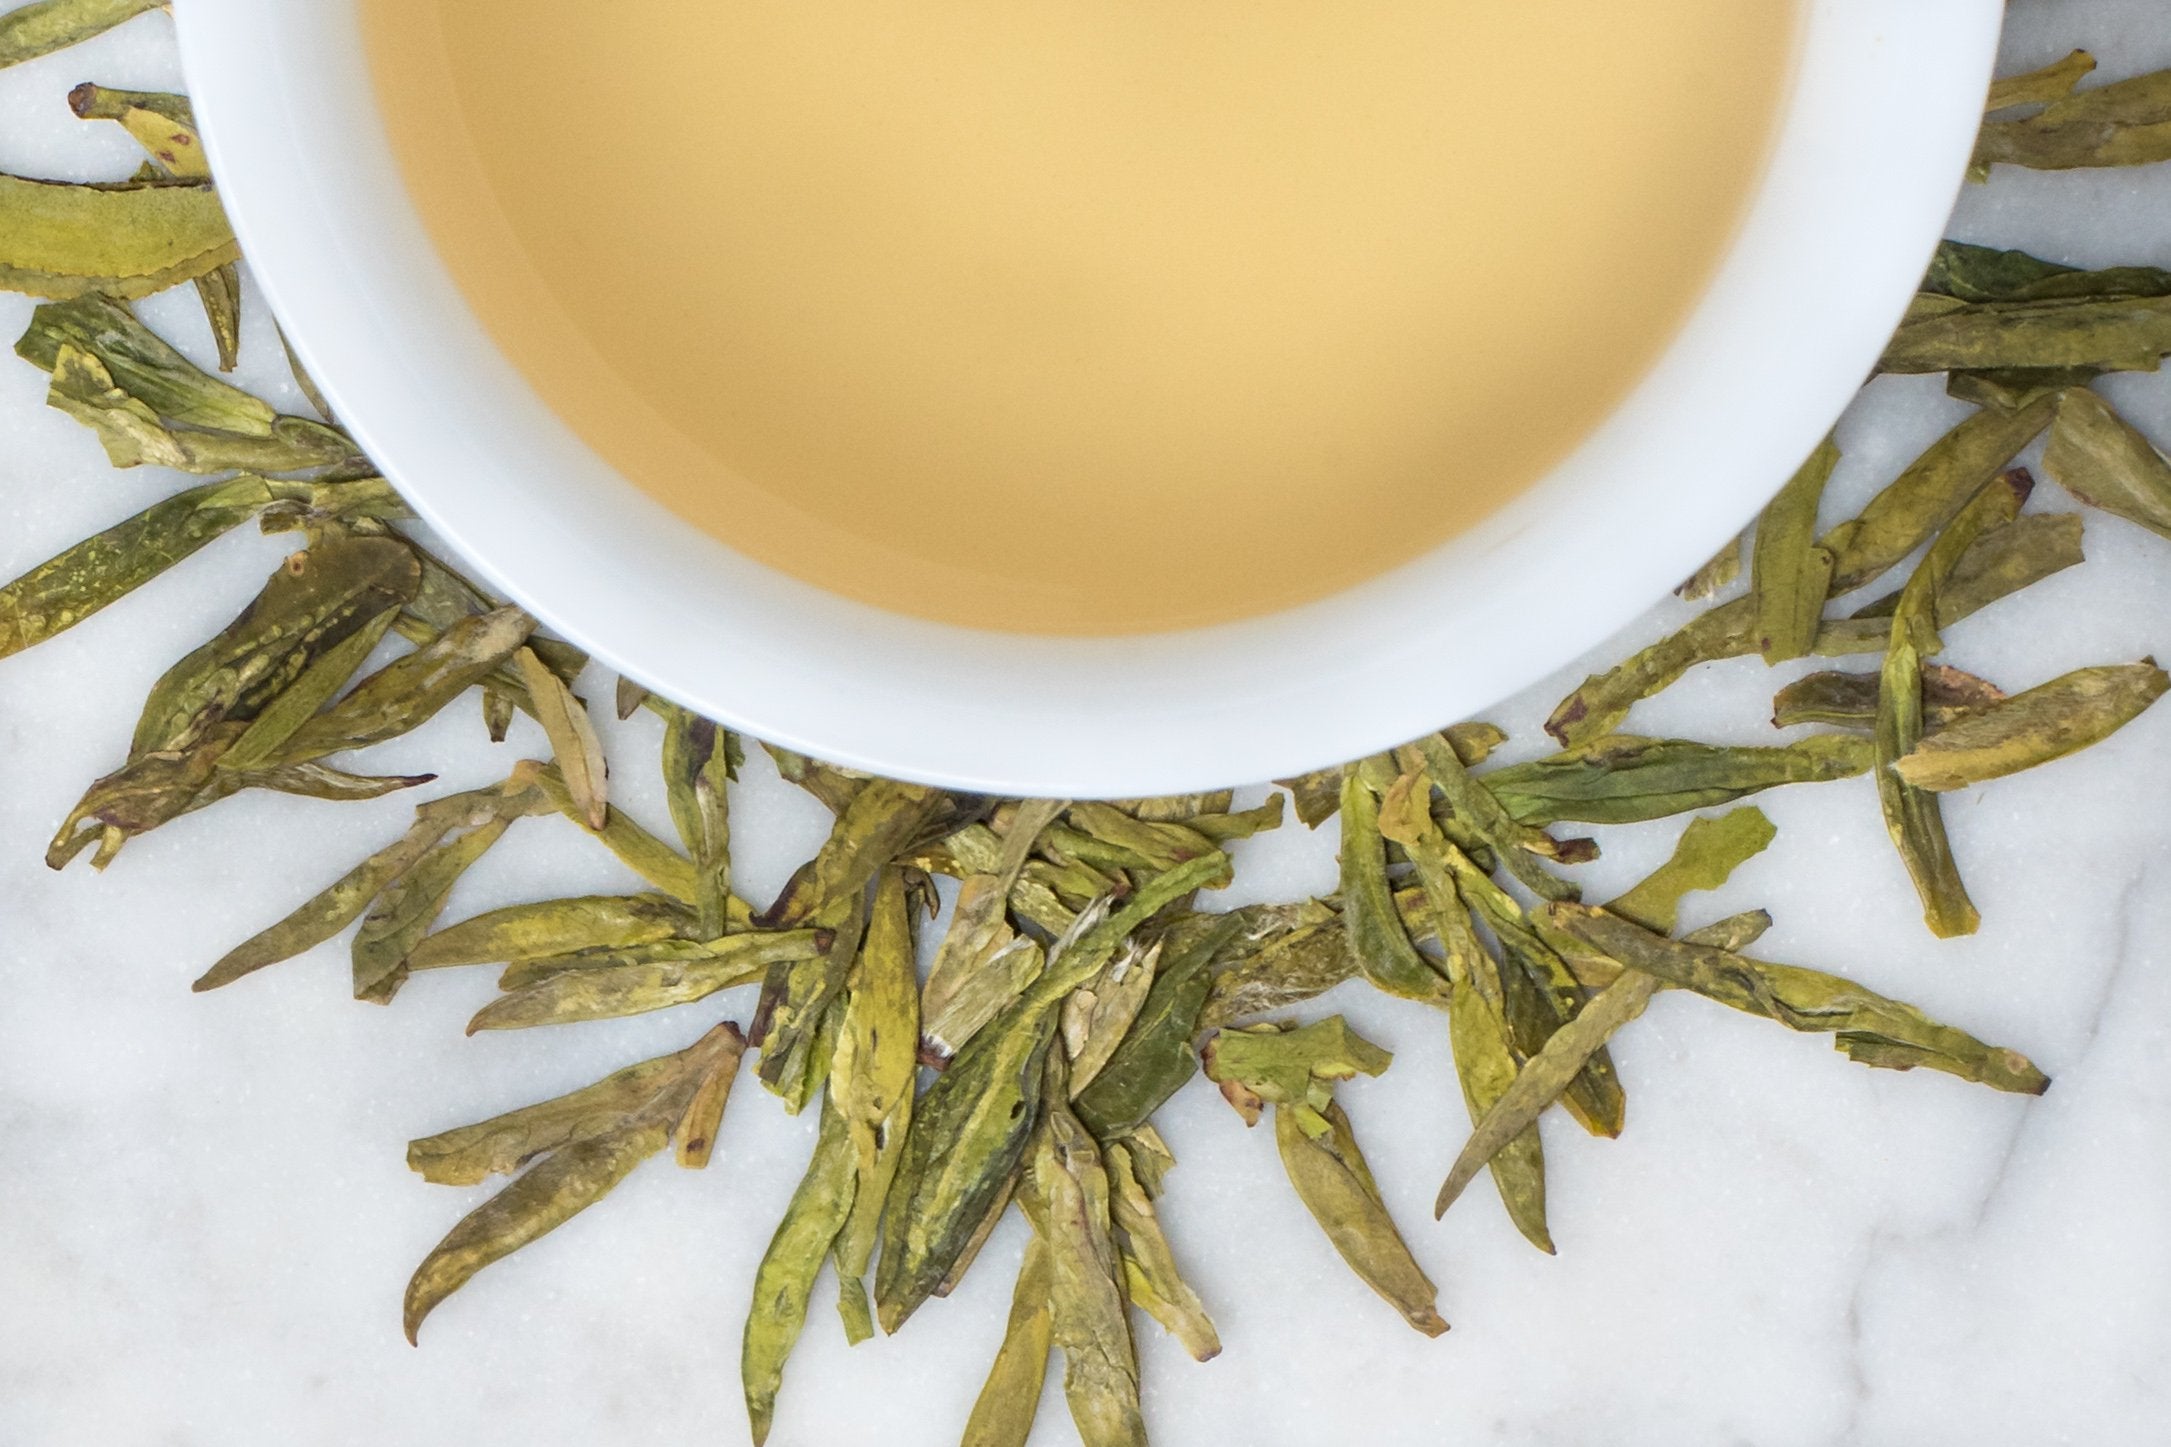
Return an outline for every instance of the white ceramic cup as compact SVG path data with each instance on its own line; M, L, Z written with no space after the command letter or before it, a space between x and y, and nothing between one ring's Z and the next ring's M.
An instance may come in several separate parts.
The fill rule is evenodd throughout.
M433 528L506 594L625 674L754 736L884 774L1003 794L1102 796L1178 792L1276 777L1356 757L1472 714L1587 649L1707 558L1806 457L1872 367L1940 236L1978 124L2005 0L1805 0L1798 70L1770 167L1722 269L1662 359L1613 416L1539 484L1470 533L1363 585L1303 607L1214 628L1103 640L981 632L904 617L833 596L753 562L688 527L617 474L547 409L484 332L426 239L376 115L354 0L177 0L184 67L227 208L262 285L292 342L346 424Z

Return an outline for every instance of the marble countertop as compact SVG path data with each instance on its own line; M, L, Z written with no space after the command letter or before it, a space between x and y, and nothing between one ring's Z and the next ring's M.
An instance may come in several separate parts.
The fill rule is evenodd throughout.
M1985 927L1965 942L1930 939L1864 779L1764 795L1779 843L1697 907L1702 918L1764 905L1778 920L1759 953L1843 972L2034 1057L2057 1081L2040 1100L2001 1095L1937 1075L1863 1070L1827 1046L1696 999L1665 996L1614 1047L1633 1108L1616 1143L1546 1122L1556 1259L1524 1247L1484 1185L1437 1225L1426 1207L1467 1127L1435 1016L1351 989L1330 1001L1398 1059L1342 1095L1455 1331L1423 1339L1349 1277L1285 1188L1271 1142L1195 1087L1160 1118L1180 1161L1164 1216L1227 1345L1200 1367L1149 1326L1140 1332L1149 1419L1158 1444L1479 1443L1689 1447L2160 1441L2171 1400L2171 978L2171 709L2158 709L2090 754L1959 797L1946 812ZM801 1168L812 1129L744 1090L707 1173L649 1165L600 1207L476 1279L407 1347L397 1321L406 1273L480 1193L424 1185L403 1167L405 1140L583 1084L749 1008L743 992L659 1017L463 1039L459 1026L491 988L478 971L416 979L389 1011L351 1002L338 944L207 997L186 987L208 962L405 827L410 800L339 806L246 795L133 843L107 873L46 871L42 846L85 784L120 759L144 689L171 660L233 615L283 547L236 535L61 640L0 665L0 1447L280 1447L730 1443L743 1440L736 1353L754 1266ZM1013 1217L962 1289L900 1336L847 1349L820 1292L771 1437L781 1447L934 1447L954 1441L999 1337L1021 1230ZM2092 514L2087 564L1951 630L1952 660L2016 689L2081 664L2171 655L2171 543ZM42 376L12 362L0 369L0 576L171 490L171 476L110 470L89 434L42 406ZM1953 233L2087 264L2171 261L2171 166L2140 173L2004 176L1964 196ZM153 16L82 50L0 74L0 170L114 176L135 164L126 140L67 115L69 84L177 85L165 19ZM2018 68L2088 44L2114 75L2171 64L2160 0L2015 0L2007 61ZM1847 459L1827 505L1850 509L1962 412L1929 380L1879 381L1841 426ZM629 881L559 820L527 825L463 885L456 911ZM756 761L733 807L745 891L764 898L823 835L824 814ZM1757 742L1774 677L1751 659L1707 668L1637 713L1638 730ZM539 737L492 750L469 701L374 758L384 771L443 764L448 785L486 783ZM1244 845L1232 902L1332 888L1334 840L1296 827ZM1594 656L1490 713L1531 753L1548 706L1587 669L1675 626L1691 610L1667 601ZM1597 899L1664 857L1678 825L1599 831L1606 857L1582 872ZM622 803L656 822L651 730L613 728ZM2138 375L2105 386L2134 420L2171 440L2171 379ZM272 387L276 345L261 307L250 315L251 379ZM191 338L193 297L167 296L145 310ZM1073 1440L1053 1395L1034 1441ZM0 335L19 332L29 304L1 298Z

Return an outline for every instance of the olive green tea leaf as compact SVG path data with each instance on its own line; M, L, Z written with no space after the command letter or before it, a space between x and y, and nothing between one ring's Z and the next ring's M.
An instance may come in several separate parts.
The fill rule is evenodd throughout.
M1921 287L1923 292L1971 302L2091 299L2171 295L2171 270L2141 265L2089 270L2054 263L2021 251L1947 240L1941 243Z
M1379 827L1380 798L1386 784L1376 787L1361 768L1351 767L1344 780L1341 793L1342 838L1340 848L1342 916L1351 955L1370 983L1387 993L1422 1001L1442 1001L1446 992L1445 982L1410 940L1396 909L1387 875L1386 844Z
M1302 1126L1293 1107L1276 1106L1274 1125L1276 1143L1292 1185L1342 1258L1363 1281L1398 1310L1413 1328L1433 1338L1446 1333L1449 1324L1437 1311L1437 1291L1396 1228L1358 1148L1346 1114L1331 1100L1321 1112L1328 1128L1316 1136Z
M174 495L52 557L0 589L0 659L43 642L120 599L248 519L271 501L270 491L260 478L242 477L206 483Z
M714 1058L698 1072L696 1084L674 1127L675 1152L678 1165L690 1169L704 1169L709 1164L746 1046L744 1038L735 1022L726 1021L720 1026Z
M622 948L690 934L694 920L681 903L661 894L580 896L508 906L486 912L436 932L418 943L407 960L411 970L513 962L578 950Z
M1287 905L1253 905L1229 912L1240 922L1230 941L1217 952L1211 967L1212 983L1197 1023L1202 1031L1306 1002L1358 975L1358 967L1339 913L1317 900Z
M1802 657L1812 647L1835 570L1835 554L1816 541L1817 514L1826 485L1841 459L1835 442L1828 436L1765 509L1756 526L1753 546L1751 596L1756 600L1758 649L1768 665Z
M848 1335L857 1342L869 1331L864 1280L878 1243L884 1206L899 1166L912 1118L918 1070L919 989L911 918L901 869L888 868L879 877L860 951L846 979L841 1029L831 1074L830 1101L845 1123L852 1146L856 1184L852 1211L837 1239L836 1262L841 1302L847 1302Z
M523 647L513 654L522 681L552 750L568 794L576 805L579 820L592 831L601 831L607 822L607 768L597 734L584 705L530 647Z
M1111 1216L1110 1185L1099 1145L1070 1112L1067 1073L1056 1056L1046 1072L1043 1122L1020 1184L1019 1201L1048 1253L1051 1339L1064 1358L1064 1393L1083 1447L1145 1447L1146 1435L1140 1407L1138 1370Z
M1843 779L1869 772L1876 755L1870 742L1849 734L1816 734L1778 747L1731 747L1618 735L1530 763L1511 766L1480 776L1513 818L1539 826L1565 820L1605 824L1635 823L1729 802L1781 785Z
M1198 1060L1192 1044L1201 1032L1204 1007L1214 982L1214 966L1224 946L1237 938L1247 922L1240 912L1214 916L1196 915L1165 932L1155 943L1162 952L1143 1003L1099 1071L1078 1093L1072 1105L1082 1121L1101 1139L1108 1140L1138 1129L1198 1071Z
M667 1145L690 1100L723 1056L735 1053L737 1029L726 1021L684 1051L630 1068L581 1091L456 1131L414 1142L409 1149L409 1165L428 1179L462 1185L536 1161L511 1183L460 1221L421 1263L408 1284L403 1323L410 1343L434 1308L482 1269L545 1234L606 1196L635 1166Z
M602 829L589 831L593 837L646 882L692 909L699 891L689 860L613 806L606 806ZM538 772L534 784L555 810L588 830L588 821L582 804L576 800L555 764ZM734 896L727 905L731 927L746 927L751 921L751 912L744 901Z
M727 925L731 875L728 786L736 776L740 750L735 736L709 720L674 706L666 706L662 764L668 805L676 829L694 867L697 893L696 908L702 933L712 936L723 933Z
M2096 69L2095 56L2084 50L2075 50L2059 60L2032 72L1998 79L1992 83L1985 109L1989 115L2021 106L2046 106L2070 95L2077 84Z
M1874 727L1880 679L1879 673L1830 671L1807 675L1781 688L1774 696L1772 723L1779 729L1811 724L1868 730ZM1925 727L1932 733L2004 699L2005 693L1987 680L1948 665L1932 663L1923 665L1921 674Z
M2126 519L2166 537L2171 537L2171 463L2149 440L2118 416L2098 394L2083 387L2066 391L2059 400L2044 463L2051 478L2084 503Z
M1740 577L1743 570L1744 545L1750 535L1743 533L1730 538L1711 558L1674 589L1675 594L1686 601L1707 601L1731 588Z
M1915 1007L1890 999L1840 977L1805 968L1767 963L1690 939L1669 940L1602 910L1562 904L1547 906L1551 922L1631 970L1658 976L1663 982L1800 1031L1834 1034L1836 1047L1864 1063L1905 1068L1928 1067L2009 1092L2040 1095L2050 1082L2023 1056L1932 1020ZM1879 1056L1880 1046L1908 1053L1903 1064L1894 1055Z
M754 1443L759 1447L769 1435L785 1362L803 1329L814 1286L832 1245L851 1208L854 1185L852 1150L842 1118L826 1103L820 1113L820 1129L810 1163L758 1267L741 1350L742 1386Z
M1936 595L1961 555L1985 528L2013 519L2032 485L2024 472L2015 471L1989 484L1960 514L1931 547L1901 593L1892 618L1890 640L1880 678L1879 705L1874 735L1877 790L1888 830L1922 900L1926 924L1940 939L1974 932L1980 917L1960 878L1935 795L1908 784L1892 767L1922 741L1925 731L1921 664L1941 647L1935 629Z
M1183 1278L1148 1189L1141 1180L1127 1147L1111 1141L1104 1151L1110 1194L1111 1225L1129 1300L1161 1324L1196 1362L1211 1360L1222 1350L1218 1334L1198 1295Z
M776 963L823 957L832 937L823 930L741 932L706 943L669 939L645 943L685 947L668 958L633 958L644 953L643 947L585 947L596 952L597 964L550 969L531 981L512 974L512 983L501 983L504 993L471 1017L467 1033L626 1017L691 1003L723 990L760 982ZM517 965L560 964L579 950L513 962Z
M2023 118L1989 121L1980 132L1971 164L1981 173L2000 163L2042 170L2145 165L2171 160L2171 71L2159 71L2049 98L2041 111ZM2048 81L2037 89L2047 92L2056 84Z
M460 878L502 837L513 821L544 807L534 790L522 787L530 771L517 771L498 798L485 801L453 826L463 831L433 844L410 866L388 881L365 915L351 946L352 985L355 999L386 1003L408 976L410 955L428 934Z
M961 1447L1027 1447L1043 1390L1053 1341L1049 1247L1037 1233L1028 1238L1014 1291L1002 1343L971 1412L961 1440Z
M1747 806L1717 817L1701 817L1689 822L1668 861L1636 886L1608 903L1606 909L1658 933L1670 934L1675 930L1681 898L1689 892L1721 888L1740 866L1763 851L1776 836L1776 829L1759 808Z
M417 728L507 660L525 642L535 625L534 619L518 608L506 607L458 620L436 638L369 675L324 712L303 723L277 751L281 761L297 762L384 742Z
M167 0L35 0L0 14L0 68L5 68L79 44L143 13L164 8Z
M307 760L285 758L284 747L290 738L351 681L379 643L399 612L399 605L389 606L338 643L311 660L292 683L263 707L217 762L222 771L239 772L262 769L276 760L299 765Z
M1919 296L1879 362L1880 369L1891 374L2020 368L2090 368L2108 371L2154 371L2171 348L2171 297L2123 297L1968 303L1945 297Z
M1986 707L1921 739L1891 767L1909 787L1942 793L2015 773L2067 756L2109 737L2153 704L2171 685L2171 677L2151 659L2132 664L2082 668Z
M116 298L140 298L208 273L238 260L239 250L213 188L207 183L156 179L84 186L0 174L0 288L58 300L100 291Z

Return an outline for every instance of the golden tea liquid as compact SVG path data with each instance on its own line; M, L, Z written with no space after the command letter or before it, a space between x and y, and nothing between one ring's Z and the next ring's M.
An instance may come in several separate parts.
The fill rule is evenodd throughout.
M1789 73L1797 16L1791 0L926 0L363 0L368 45L389 131L421 215L476 313L557 414L638 486L735 549L821 587L902 612L977 626L1054 633L1124 633L1228 620L1310 600L1373 576L1470 527L1536 481L1595 428L1654 361L1715 269L1759 176Z

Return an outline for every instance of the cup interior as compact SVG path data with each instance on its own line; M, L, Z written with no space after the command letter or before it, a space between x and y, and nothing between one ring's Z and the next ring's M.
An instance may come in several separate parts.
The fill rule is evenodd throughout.
M1586 650L1709 556L1793 472L1874 365L1940 235L1978 126L2003 0L1804 0L1795 77L1766 174L1718 274L1656 365L1608 420L1538 484L1471 531L1387 574L1307 606L1211 628L1120 638L1055 638L955 628L848 602L760 565L688 527L611 469L541 403L470 312L422 230L376 115L354 0L178 0L184 67L229 213L274 311L341 418L434 530L495 585L623 674L754 736L882 774L995 793L1090 797L1188 791L1285 775L1363 755L1482 709Z

